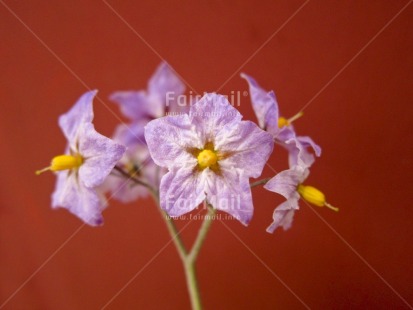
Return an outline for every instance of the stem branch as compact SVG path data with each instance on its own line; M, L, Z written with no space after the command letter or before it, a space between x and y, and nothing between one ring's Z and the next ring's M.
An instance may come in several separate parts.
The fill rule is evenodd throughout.
M253 188L257 186L266 184L271 178L264 178L266 179L259 180L255 182L251 183L250 182L250 187Z

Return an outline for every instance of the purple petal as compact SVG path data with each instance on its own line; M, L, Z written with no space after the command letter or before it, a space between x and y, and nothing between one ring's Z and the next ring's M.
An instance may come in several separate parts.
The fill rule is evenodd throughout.
M292 167L297 165L305 168L309 168L314 163L315 159L313 154L307 150L312 147L317 157L321 155L321 148L316 144L313 141L310 137L305 137L301 136L289 140L285 142L284 146L289 152L289 166Z
M189 118L185 113L184 115L163 117L152 121L147 124L145 128L145 136L149 149L151 155L155 163L160 166L169 168L189 165L196 166L196 158L188 151L193 148L201 148L204 146L201 142L196 132L194 131Z
M111 199L113 198L123 203L128 203L136 200L139 198L146 198L149 194L149 190L145 187L138 185L131 180L126 178L122 176L113 175L109 175L105 180L103 184L100 188L104 192L111 192L109 198Z
M95 131L93 124L89 123L85 123L79 130L78 151L84 159L84 163L79 167L79 177L86 187L92 188L102 184L105 179L122 156L127 148L102 135Z
M261 88L255 80L250 76L241 72L241 77L247 81L249 85L249 90L251 98L252 106L257 118L260 127L267 130L273 134L276 134L279 130L278 125L278 121L279 115L278 104L274 92L268 92Z
M150 98L145 91L118 91L111 94L109 98L111 100L118 104L123 115L133 121L138 121L144 119L149 119L157 117L162 116L164 111L164 107L160 101L154 98Z
M99 226L103 224L103 218L101 214L103 206L95 190L86 187L78 180L76 172L62 171L57 173L57 181L55 190L52 196L52 207L55 208L61 207L65 208L91 226Z
M94 116L93 111L93 100L96 94L97 94L97 90L87 92L82 95L71 109L66 113L60 116L58 121L59 125L72 148L75 147L74 143L77 133L80 124L87 122L91 122Z
M304 168L300 166L296 166L288 170L285 170L279 173L265 184L264 188L270 191L275 192L282 195L287 199L294 198L299 198L299 194L297 192L297 186L303 182L307 177L309 173L308 169L304 169Z
M215 149L219 150L219 153L224 155L228 153L228 157L219 162L221 163L219 164L236 167L240 167L244 170L244 174L248 177L252 177L256 178L260 176L265 165L273 149L274 144L272 135L260 129L255 123L248 121L243 121L229 130L223 130L217 133L215 140Z
M112 137L113 140L123 145L128 147L132 145L138 144L147 145L144 136L144 128L147 123L146 121L139 121L141 122L136 122L129 124L119 124L115 129L115 131Z
M194 171L194 167L187 166L189 167L175 168L171 169L167 174L163 176L160 186L160 207L164 210L172 217L176 217L191 211L197 207L205 198L204 187L204 173Z
M266 230L267 232L272 233L273 233L275 229L281 226L285 230L289 229L291 227L295 211L298 210L298 200L296 199L289 199L281 204L274 210L273 217L273 222Z
M148 92L150 96L157 97L164 107L171 104L170 100L167 99L167 93L171 93L168 98L174 98L173 100L178 96L183 94L185 91L185 86L170 65L166 62L162 62L159 66L154 74L149 81L148 86Z
M285 126L282 128L277 130L276 132L268 130L270 131L267 132L270 132L273 136L276 141L280 143L285 143L287 140L294 139L296 136L294 129L295 128L291 125L287 126Z
M207 185L206 189L208 201L214 208L228 213L245 225L248 225L253 215L253 207L251 190L248 178L242 173L242 170L236 169L230 170L222 169L221 174L216 174L211 171L206 179Z
M134 177L158 189L161 177L165 172L163 168L161 168L155 164L150 156L146 145L139 144L129 146L117 165L124 169L126 171L131 167L135 167L139 170L134 171ZM127 179L117 171L115 171L106 178L102 186L105 192L111 192L111 198L114 198L122 202L127 203L135 200L139 198L148 196L149 190L145 187L136 183L132 179Z
M215 143L215 138L218 132L224 132L239 124L242 118L241 114L234 108L229 103L225 96L214 94L216 93L207 93L200 100L191 107L189 113L191 121L195 128L194 128L200 136L203 145L208 142Z

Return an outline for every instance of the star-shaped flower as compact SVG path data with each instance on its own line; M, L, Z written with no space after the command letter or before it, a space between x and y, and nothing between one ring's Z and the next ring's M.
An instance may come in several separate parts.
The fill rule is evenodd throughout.
M251 121L242 121L242 115L231 106L225 97L217 94L207 94L190 108L189 114L165 117L149 122L145 129L145 135L149 150L155 163L170 170L162 179L160 186L160 206L170 215L176 217L191 211L199 205L205 199L217 209L227 212L247 226L253 214L253 206L249 181L250 177L258 178L273 148L273 139L271 135L262 130Z
M295 211L299 209L298 201L301 198L314 205L321 207L325 206L337 212L339 208L336 208L327 203L324 194L320 191L312 186L304 185L303 183L307 178L309 174L309 168L297 165L289 169L281 172L274 177L265 184L264 188L270 191L278 193L285 197L287 200L279 205L274 211L273 216L273 223L267 228L267 232L273 233L276 228L280 226L285 230L290 229Z
M52 196L52 208L62 207L65 208L91 226L101 225L103 222L103 218L101 214L104 204L95 189L97 186L101 185L125 151L125 147L96 132L92 123L93 117L93 99L98 91L89 91L82 96L71 109L69 112L60 116L59 120L59 124L68 142L65 154L53 158L51 166L37 172L38 173L48 170L55 171L57 175L57 181L55 190Z

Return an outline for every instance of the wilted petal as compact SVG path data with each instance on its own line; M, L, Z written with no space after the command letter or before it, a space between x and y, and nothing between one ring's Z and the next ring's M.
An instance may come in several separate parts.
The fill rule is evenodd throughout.
M214 208L228 213L245 225L248 225L253 215L253 205L250 185L247 177L243 173L241 169L234 169L230 170L222 168L220 173L216 174L210 171L207 179L207 184L206 189L208 201Z
M273 233L275 229L281 226L285 230L289 229L290 228L292 224L293 218L295 212L298 208L298 200L293 198L286 201L281 204L274 210L273 217L273 222L266 230L267 232L272 233Z
M263 129L267 130L273 134L275 134L279 131L278 124L279 113L277 100L273 91L268 92L261 88L255 80L250 76L241 72L241 77L245 79L248 83L252 106L257 118L259 126Z
M101 214L103 209L103 205L98 195L94 189L85 187L81 181L76 177L77 172L62 171L57 173L57 181L55 190L52 196L52 207L55 208L61 207L65 208L91 226L99 226L103 224L103 218Z
M288 170L285 170L279 173L265 184L264 188L270 191L275 192L282 195L287 199L294 198L299 198L299 194L297 192L297 186L303 182L307 177L309 173L308 169L304 169L304 168L300 166L296 166Z
M260 176L265 165L273 149L273 137L268 133L260 129L255 123L248 121L243 121L229 130L222 130L217 133L215 140L215 147L225 158L219 163L231 166L243 168L245 177L252 177L256 178Z
M203 173L199 172L195 173L194 166L189 166L187 167L173 168L162 178L160 186L160 207L164 210L172 217L176 217L191 211L197 207L205 198L204 187L204 180Z
M68 141L72 149L75 147L74 143L77 133L79 127L82 123L91 122L94 116L93 111L93 100L96 94L97 94L97 90L87 92L82 95L71 109L66 113L60 116L58 121L59 125Z
M154 161L158 165L169 168L174 167L191 165L196 166L196 159L190 152L191 149L196 148L201 148L204 146L201 142L196 132L194 131L188 115L184 114L185 115L173 116L167 116L159 119L153 120L146 125L145 130L145 137L148 144L149 150Z
M87 187L92 188L102 184L105 179L109 174L125 152L126 148L125 147L102 135L95 131L93 124L89 123L85 123L79 130L78 151L84 160L83 164L79 167L79 176L81 180Z
M313 164L315 160L314 155L310 152L309 152L308 148L312 148L317 157L321 155L321 148L316 144L313 141L310 137L304 136L300 136L289 140L285 142L285 145L284 145L289 152L289 166L292 167L297 165L305 168L309 168Z

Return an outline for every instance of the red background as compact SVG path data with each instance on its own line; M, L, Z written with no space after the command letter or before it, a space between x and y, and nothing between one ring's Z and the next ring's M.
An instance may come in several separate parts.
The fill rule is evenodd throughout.
M189 302L181 263L172 244L160 251L171 240L153 203L147 200L125 206L111 200L103 228L80 227L81 222L64 210L50 210L50 198L56 177L49 173L36 178L34 171L46 165L53 156L62 152L66 144L57 125L57 117L66 111L88 87L100 89L99 97L117 114L116 107L106 99L113 90L145 88L147 80L164 57L197 92L219 90L224 94L248 88L237 72L242 64L242 71L253 75L266 89L275 89L284 116L292 116L310 101L303 118L296 122L296 131L309 135L323 147L323 155L313 168L309 183L322 189L332 204L341 208L339 214L303 204L288 232L278 230L272 235L265 232L274 208L283 200L278 195L259 189L254 190L255 215L248 229L232 220L214 223L197 264L204 306L208 309L274 309L300 309L306 306L316 309L408 309L413 304L412 281L412 150L411 120L413 51L412 36L413 4L403 10L408 1L301 1L282 0L259 3L210 1L205 3L110 1L110 5L129 23L135 33L102 1L60 1L0 2L1 117L0 232L0 303L7 309L95 309L103 307L136 274L132 282L108 305L108 309L141 308L189 308ZM95 101L95 125L104 135L111 135L117 120L101 102ZM286 153L277 148L270 163L277 171L286 168ZM192 221L183 233L186 242L192 241L200 221ZM240 109L247 119L255 119L248 101L245 97ZM220 89L222 84L235 73L233 77ZM279 279L291 289L293 295Z

